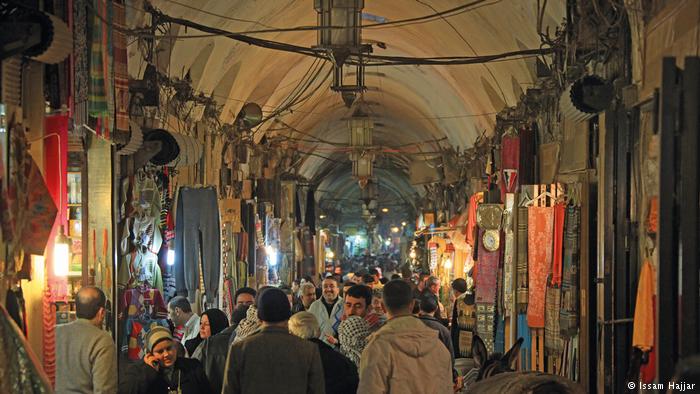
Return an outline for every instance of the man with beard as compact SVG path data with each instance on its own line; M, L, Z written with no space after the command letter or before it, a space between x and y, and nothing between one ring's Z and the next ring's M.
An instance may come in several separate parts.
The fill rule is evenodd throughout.
M334 277L329 277L323 280L322 285L323 292L321 298L313 302L308 311L315 316L319 323L321 331L321 339L330 344L329 338L335 337L337 333L336 330L341 318L343 314L343 304L340 300L339 293L339 284Z

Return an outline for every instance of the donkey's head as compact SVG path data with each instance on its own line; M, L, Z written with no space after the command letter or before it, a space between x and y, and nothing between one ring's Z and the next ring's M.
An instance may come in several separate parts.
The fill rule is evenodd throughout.
M515 363L518 357L521 346L523 342L523 338L519 338L510 350L504 356L500 353L496 353L489 355L486 347L482 339L478 335L474 335L472 343L472 351L475 367L479 369L479 373L475 381L479 381L500 373L507 372L513 372L515 367Z

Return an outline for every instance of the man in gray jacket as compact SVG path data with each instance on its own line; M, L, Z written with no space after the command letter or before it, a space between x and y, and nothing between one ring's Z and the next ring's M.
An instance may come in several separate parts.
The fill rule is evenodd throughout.
M287 323L291 315L290 305L284 292L276 288L269 288L259 292L257 300L258 317L262 322L261 330L241 341L231 345L225 366L223 393L256 393L321 394L325 393L324 376L319 351L316 345L290 334Z
M106 331L102 330L102 324L105 314L106 297L102 291L95 287L83 287L76 296L76 315L78 319L70 323L57 326L56 331L56 393L107 393L111 394L117 392L117 373L116 346L111 337Z

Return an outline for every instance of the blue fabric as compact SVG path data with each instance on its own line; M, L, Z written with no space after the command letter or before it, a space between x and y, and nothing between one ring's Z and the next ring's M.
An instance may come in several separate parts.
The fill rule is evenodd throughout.
M531 340L531 336L529 327L527 323L527 314L519 314L517 323L518 331L517 338L523 338L524 342L521 346L520 352L521 360L521 370L527 371L532 369L531 362L532 347Z

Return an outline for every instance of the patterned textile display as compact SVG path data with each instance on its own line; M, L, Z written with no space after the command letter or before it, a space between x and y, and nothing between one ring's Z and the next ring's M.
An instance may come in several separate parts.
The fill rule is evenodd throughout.
M515 199L515 195L509 192L506 196L504 215L504 222L505 242L503 260L503 269L504 273L503 286L503 302L504 316L508 317L512 315L514 299L514 291L513 280L514 276L516 255L514 227L514 213L516 213L514 205Z
M560 333L560 319L561 289L553 287L547 287L546 292L545 323L545 356L560 356L563 350L564 342Z
M546 284L552 260L553 231L554 221L553 208L549 207L528 207L528 307L527 314L529 327L534 328L544 328L545 324L545 298Z
M48 378L42 369L40 363L32 351L30 346L18 328L12 321L4 307L0 304L0 357L3 361L3 366L0 370L0 393L33 394L40 394L53 392Z
M551 286L561 287L562 281L562 261L564 230L566 212L565 209L565 204L559 203L554 206L554 233L553 256Z
M108 26L113 23L112 6L112 1L104 0L91 0L93 12L91 23L92 27L92 38L90 54L90 75L89 92L88 113L94 120L94 129L101 135L108 139L113 127L113 121L111 117L114 112L114 104L112 80L112 29Z
M127 318L142 317L146 316L157 319L165 319L168 315L168 311L161 293L156 289L151 289L143 286L124 291L119 301L119 308L120 318L125 317Z
M160 326L168 328L169 326L167 320L163 319L135 318L127 318L125 326L125 333L122 348L122 352L126 352L129 360L136 361L142 359L145 354L145 345L144 345L146 336L151 329Z
M516 308L519 313L525 313L527 309L528 297L528 207L518 207L517 210L518 217L517 222L517 249L516 272Z
M483 340L489 352L494 352L494 346L496 322L496 305L498 289L498 277L500 257L500 251L490 252L484 248L483 243L479 243L478 275L476 281L476 301L477 333ZM481 239L485 230L479 230L479 239Z
M579 240L580 208L575 206L569 206L566 210L564 247L563 258L563 270L561 302L560 319L560 325L561 335L565 338L572 338L578 331L578 327L579 287L578 289L579 273Z
M471 357L472 342L473 334L476 324L476 314L474 300L474 294L466 293L457 298L456 302L457 323L459 330L457 341L458 346L455 348L456 356L458 355L462 357Z
M114 28L113 33L114 65L115 114L115 130L128 135L129 131L129 121L128 108L129 102L128 79L128 73L127 42L126 35ZM126 28L125 13L125 7L122 1L113 1L114 21L115 27L124 29Z
M88 44L87 21L87 1L93 0L73 0L73 24L72 28L73 32L73 78L74 116L75 124L87 124L88 85L90 72L88 66Z

